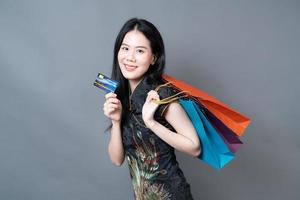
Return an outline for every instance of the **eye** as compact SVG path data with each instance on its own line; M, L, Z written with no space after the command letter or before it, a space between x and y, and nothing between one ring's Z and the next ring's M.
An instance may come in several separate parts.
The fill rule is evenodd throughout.
M130 50L129 49L128 47L124 46L123 47L122 45L121 50L126 51Z
M146 51L143 51L145 50L139 49L138 48L137 53L142 54Z

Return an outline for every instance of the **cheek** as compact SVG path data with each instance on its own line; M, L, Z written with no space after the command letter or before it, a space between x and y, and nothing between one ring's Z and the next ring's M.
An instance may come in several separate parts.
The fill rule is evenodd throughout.
M139 58L141 64L146 65L150 65L151 63L151 57L147 56L141 56L140 60Z
M120 51L117 56L119 62L123 62L122 61L124 58L124 53L123 55Z

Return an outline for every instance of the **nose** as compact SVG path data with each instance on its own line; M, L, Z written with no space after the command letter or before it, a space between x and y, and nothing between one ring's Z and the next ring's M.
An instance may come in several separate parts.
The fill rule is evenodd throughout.
M134 53L134 51L128 51L127 55L126 56L126 60L130 62L135 62L136 61Z

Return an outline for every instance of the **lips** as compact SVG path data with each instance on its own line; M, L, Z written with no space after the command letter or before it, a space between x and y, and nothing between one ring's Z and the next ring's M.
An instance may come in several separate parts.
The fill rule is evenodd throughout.
M134 66L128 65L124 65L126 70L129 71L133 71L138 67Z

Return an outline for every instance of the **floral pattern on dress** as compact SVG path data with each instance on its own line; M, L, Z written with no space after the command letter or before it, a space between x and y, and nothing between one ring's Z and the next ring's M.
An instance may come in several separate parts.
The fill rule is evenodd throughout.
M133 133L133 137L136 147L135 153L137 158L129 155L126 156L128 163L134 189L136 200L170 200L171 196L165 188L164 184L154 183L153 182L157 176L166 174L168 172L165 170L159 170L159 153L156 151L155 140L152 138L149 139L150 143L143 142L142 134L140 130L135 130L136 134ZM132 129L134 131L133 126Z

